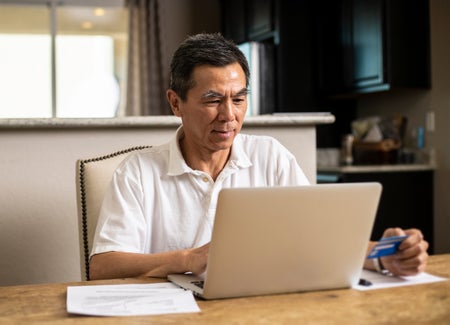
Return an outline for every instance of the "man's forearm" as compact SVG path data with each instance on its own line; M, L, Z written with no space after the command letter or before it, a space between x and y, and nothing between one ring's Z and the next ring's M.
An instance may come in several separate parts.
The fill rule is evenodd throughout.
M146 254L119 252L108 252L95 255L91 258L90 265L90 279L103 279L120 278L144 276L161 277L165 277L171 273L183 273L187 271L185 251L173 251L154 254Z

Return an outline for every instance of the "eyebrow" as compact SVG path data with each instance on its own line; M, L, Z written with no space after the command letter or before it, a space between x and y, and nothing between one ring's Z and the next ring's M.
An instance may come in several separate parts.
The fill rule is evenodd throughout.
M213 90L209 90L205 92L205 94L201 97L205 99L212 98L220 97L220 98L224 97L224 95L220 93ZM231 96L234 97L244 96L248 94L249 94L249 90L246 88L242 88L241 90Z

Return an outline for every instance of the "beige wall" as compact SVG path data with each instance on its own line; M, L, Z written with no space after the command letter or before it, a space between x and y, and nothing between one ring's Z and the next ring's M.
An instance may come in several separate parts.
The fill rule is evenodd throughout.
M150 132L143 129L121 130L84 130L45 129L41 130L0 130L0 145L1 151L0 168L0 285L68 281L80 280L75 182L75 161L79 158L86 158L126 148L133 145L156 144L166 140L172 130Z
M425 115L429 110L435 113L435 132L426 132L426 142L428 146L436 149L436 155L437 167L434 179L435 183L434 190L435 198L434 202L435 212L435 253L450 253L450 202L449 198L450 190L450 59L450 1L444 0L430 0L431 34L432 89L428 90L406 90L383 94L375 94L361 97L358 103L358 112L359 116L382 115L390 115L394 113L400 113L408 116L410 126L425 125Z

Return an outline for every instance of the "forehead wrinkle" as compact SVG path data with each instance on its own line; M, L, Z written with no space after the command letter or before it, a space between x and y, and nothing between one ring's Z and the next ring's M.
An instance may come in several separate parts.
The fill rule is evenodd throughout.
M249 92L250 91L246 88L242 88L242 89L232 96L244 96L248 94Z

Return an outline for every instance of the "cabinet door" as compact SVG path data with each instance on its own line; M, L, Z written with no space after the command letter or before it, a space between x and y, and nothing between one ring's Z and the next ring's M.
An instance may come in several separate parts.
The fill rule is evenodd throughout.
M247 41L246 14L246 2L242 0L221 0L222 19L223 17L222 29L225 37L231 39L238 44L243 43Z
M384 58L383 29L383 1L379 0L351 0L351 29L350 27L352 42L353 65L352 82L352 88L361 89L368 87L379 86L384 83Z
M380 91L403 87L422 87L426 88L430 86L429 0L336 0L330 1L325 9L317 11L318 24L317 43L319 74L319 88L322 94L331 96Z
M322 93L332 95L347 93L371 91L376 87L385 87L385 63L384 18L384 0L343 0L327 2L327 8L322 10L318 7L317 14L318 23L317 32L318 58L319 68L319 87Z
M248 35L250 40L258 41L267 37L270 36L274 29L274 23L273 0L249 0L248 3Z

